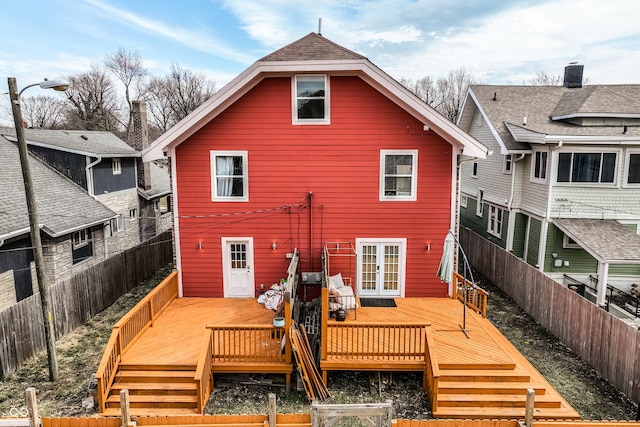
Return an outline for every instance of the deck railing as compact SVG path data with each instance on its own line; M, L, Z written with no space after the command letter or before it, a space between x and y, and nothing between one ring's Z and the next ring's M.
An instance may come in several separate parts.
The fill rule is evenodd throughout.
M290 363L290 353L286 354L286 341L285 332L286 328L269 325L209 325L211 336L211 348L212 364L237 364L284 363Z
M115 325L102 357L100 364L96 373L99 409L102 413L106 408L106 399L116 374L123 355L136 340L147 328L152 326L154 321L178 294L178 272L174 271L135 306L119 321Z
M430 399L432 411L438 410L437 409L439 378L440 374L435 348L436 348L433 336L433 332L431 326L427 326L425 329L426 343L425 354L426 362L425 360L426 369L423 381L423 388L426 387L426 391Z
M207 402L213 386L212 381L212 349L213 351L212 339L213 335L210 329L206 328L204 335L203 342L194 377L196 383L197 397L197 408L199 413L204 413L204 408Z
M327 324L328 334L325 339L327 357L342 358L356 358L360 360L369 359L379 361L386 360L398 362L424 360L425 356L425 324L405 324L373 323L361 324L349 322L345 323L332 322Z
M453 276L453 284L456 294L457 299L464 302L465 300L465 288L466 290L466 305L478 313L482 315L483 318L486 318L486 314L488 293L482 289L476 286L470 281L454 271Z

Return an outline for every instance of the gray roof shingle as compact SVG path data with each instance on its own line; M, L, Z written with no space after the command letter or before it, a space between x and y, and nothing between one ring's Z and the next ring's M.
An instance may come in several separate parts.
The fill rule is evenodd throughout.
M640 236L636 233L614 220L583 219L554 219L553 222L566 234L585 245L594 253L598 255L604 262L617 263L640 262Z
M536 86L472 85L470 88L508 150L530 150L529 144L515 141L507 128L507 123L544 135L605 136L623 135L623 126L579 126L564 121L552 120L550 117L569 114L611 116L633 113L640 115L640 85L600 85L588 86L578 89L571 89L561 86ZM640 136L640 126L628 126L627 136Z
M294 61L317 60L361 60L366 58L327 39L316 33L312 33L266 56L259 60L260 62L275 61Z
M171 193L171 188L170 175L167 173L159 166L153 162L149 162L151 175L151 189L147 191L140 188L138 190L139 194L148 200L152 198L166 195Z
M65 151L81 153L95 157L140 157L140 153L113 134L109 132L76 130L25 129L25 136L29 144L53 147ZM0 134L9 137L9 139L15 139L15 129L10 127L0 127Z
M34 188L39 220L42 229L48 234L55 237L102 223L114 217L115 213L91 197L80 187L34 157L30 155L29 162ZM19 234L25 234L29 232L29 220L21 168L17 145L0 135L0 167L3 172L2 178L3 190L0 194L0 239Z

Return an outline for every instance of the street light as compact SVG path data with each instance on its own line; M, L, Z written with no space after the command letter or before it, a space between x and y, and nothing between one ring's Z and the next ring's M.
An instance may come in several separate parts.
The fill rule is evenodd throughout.
M20 104L20 95L28 88L39 85L43 89L53 89L61 92L69 88L69 83L64 80L47 80L26 86L18 93L16 79L9 77L8 82L9 92L14 120L26 197L29 216L30 229L38 287L40 294L47 351L50 381L58 381L58 365L56 355L53 319L49 298L49 287L46 281L44 271L44 261L34 190L29 165L28 150L26 141Z

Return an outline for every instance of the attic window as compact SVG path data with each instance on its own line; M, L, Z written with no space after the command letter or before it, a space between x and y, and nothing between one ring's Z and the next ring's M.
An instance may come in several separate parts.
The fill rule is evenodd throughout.
M294 77L293 86L293 124L329 124L328 80L326 75L299 75Z

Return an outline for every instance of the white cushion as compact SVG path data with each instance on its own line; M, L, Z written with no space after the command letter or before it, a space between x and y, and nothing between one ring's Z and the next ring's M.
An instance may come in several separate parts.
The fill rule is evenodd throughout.
M337 302L341 304L343 309L351 309L355 308L355 299L353 289L349 286L344 286L337 291L341 296L337 298Z
M345 286L341 273L339 273L333 276L330 276L329 280L330 282L330 286L334 287L334 288L339 290Z

